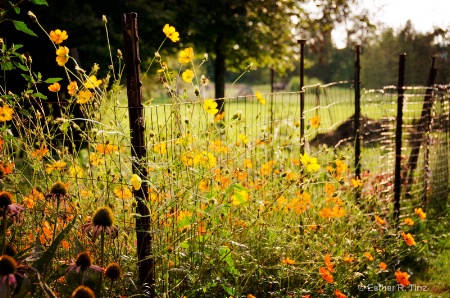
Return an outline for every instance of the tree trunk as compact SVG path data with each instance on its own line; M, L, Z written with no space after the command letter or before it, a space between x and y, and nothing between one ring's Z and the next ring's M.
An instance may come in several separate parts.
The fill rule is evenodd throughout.
M223 52L223 48L222 43L223 37L220 33L216 40L215 47L215 51L216 57L214 65L214 69L215 93L216 102L218 105L217 109L219 110L219 114L224 112L225 82L225 74L226 70L225 59L225 55Z

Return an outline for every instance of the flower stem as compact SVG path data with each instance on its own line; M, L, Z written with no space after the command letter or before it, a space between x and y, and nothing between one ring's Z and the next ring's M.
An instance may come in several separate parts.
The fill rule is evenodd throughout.
M6 219L7 221L7 215L6 208L5 206L2 222L2 228L3 226L2 233L2 244L1 255L3 255L5 254L6 244L7 243L6 238L7 224Z

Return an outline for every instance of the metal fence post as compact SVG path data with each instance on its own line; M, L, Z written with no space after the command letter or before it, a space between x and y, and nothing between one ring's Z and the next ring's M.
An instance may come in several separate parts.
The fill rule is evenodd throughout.
M361 166L360 162L361 152L360 127L361 104L360 83L361 85L360 76L360 68L361 70L360 62L361 46L356 44L355 53L355 78L354 82L355 86L355 108L354 119L355 151L355 178L359 179L361 175ZM359 201L361 193L360 190L358 190L355 197L356 201Z
M124 52L127 87L128 106L131 140L132 145L131 152L133 159L132 171L143 179L147 179L147 167L142 164L142 160L146 158L147 154L144 135L145 129L145 121L143 116L142 93L142 83L140 80L140 66L139 43L137 20L137 13L123 13L122 25L124 42ZM136 212L141 216L136 218L136 228L138 263L140 283L150 288L150 297L156 297L154 286L155 282L154 272L154 259L150 257L152 248L152 239L150 233L150 213L147 206L148 192L148 185L143 183L140 189L134 192L137 202Z
M402 180L401 177L401 163L402 137L403 115L404 88L405 86L405 71L406 53L404 53L399 56L399 66L398 79L397 94L398 92L397 109L396 129L395 138L395 162L394 185L394 224L398 227L400 212L400 207L401 185Z
M306 40L302 39L303 40L297 40L300 45L300 153L304 155L305 147L305 142L304 135L305 131L304 114L304 100L305 102L303 86L304 88L304 60L305 56L304 51Z

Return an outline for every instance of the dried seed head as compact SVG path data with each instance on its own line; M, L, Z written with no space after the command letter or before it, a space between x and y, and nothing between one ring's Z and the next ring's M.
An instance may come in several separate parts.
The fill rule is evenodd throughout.
M6 207L9 205L13 204L14 202L13 196L10 192L6 191L1 191L0 194L0 208Z
M113 225L114 221L114 216L112 210L108 207L99 207L94 214L93 218L93 222L94 226L97 226L110 227Z
M95 294L94 293L89 287L84 286L80 285L82 286L78 286L72 294L71 298L95 298Z
M50 193L53 195L60 195L65 196L68 192L67 186L62 182L60 181L56 181L51 188Z
M10 274L15 274L16 272L17 267L17 263L12 257L7 255L4 255L0 257L0 276L6 276Z
M117 280L121 275L121 268L119 264L115 263L110 263L106 268L105 272L105 276L112 280Z
M9 255L7 256L13 257L16 253L17 255L17 248L11 243L7 243L5 247L5 255Z
M81 270L85 270L86 269L92 265L92 259L89 253L87 252L82 252L78 254L75 263L76 265L81 267Z

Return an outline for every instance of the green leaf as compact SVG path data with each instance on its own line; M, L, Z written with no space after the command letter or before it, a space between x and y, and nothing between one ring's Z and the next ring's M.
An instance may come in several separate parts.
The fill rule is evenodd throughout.
M31 0L31 2L35 3L33 4L42 5L47 5L48 7L48 3L44 0Z
M31 95L34 97L40 98L46 100L44 99L48 99L46 98L48 97L43 94L39 92L37 92Z
M14 69L13 63L9 62L5 62L1 63L1 70L7 71L5 70L10 70Z
M28 110L21 108L19 109L19 113L25 116L29 116L27 117L31 116L31 115Z
M14 7L14 12L15 10L16 14L20 14L20 8L18 7Z
M61 242L70 231L75 223L77 218L76 216L66 227L58 235L52 244L43 254L37 261L33 263L33 267L37 269L43 276L46 270L52 262L52 260L54 257L56 253L58 247Z
M33 31L29 29L25 23L21 21L13 20L14 26L15 24L16 29L30 35L34 36L38 37L37 36Z
M20 69L24 71L28 71L28 70L23 64L16 62L14 62L14 65Z
M21 74L22 78L23 76L27 82L32 82L32 80L30 76L25 74Z
M50 78L46 80L43 82L51 84L59 81L63 79L61 78Z
M17 50L23 47L23 45L21 44L14 44L13 47L14 50Z

